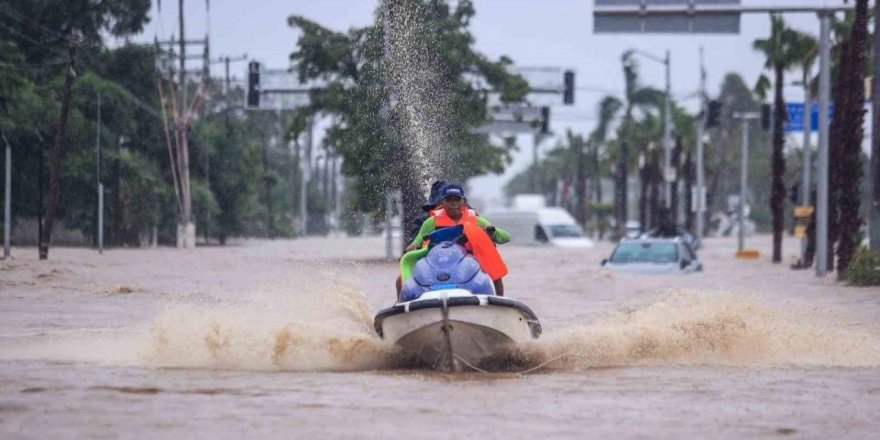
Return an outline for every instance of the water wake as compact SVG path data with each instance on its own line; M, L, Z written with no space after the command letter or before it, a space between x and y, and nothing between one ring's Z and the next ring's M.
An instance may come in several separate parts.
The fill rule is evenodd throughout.
M779 309L768 305L759 299L727 294L699 294L692 292L676 292L668 295L649 305L631 310L619 312L590 324L552 332L542 339L526 348L526 353L536 362L549 362L548 367L565 370L576 370L599 367L634 366L717 365L734 366L802 366L873 367L880 366L880 342L876 333L861 327L849 325L825 313Z
M144 357L148 366L161 367L301 371L355 371L388 368L392 350L391 346L378 338L372 328L372 317L365 304L363 295L353 289L336 285L332 292L320 291L310 294L299 292L292 296L269 296L260 301L243 304L222 304L209 307L175 306L164 311L151 326L149 343Z
M702 294L679 292L665 296L646 306L619 312L590 324L551 331L516 356L494 362L493 369L505 371L526 371L537 366L556 371L578 371L587 369L626 366L681 366L714 365L749 367L763 366L880 367L880 343L876 334L862 327L848 325L823 313L776 309L758 299L726 294ZM152 325L148 364L155 367L170 367L302 371L352 371L403 368L391 345L374 335L371 312L365 307L364 297L356 291L343 289L291 302L288 307L269 310L240 305L225 305L207 310L181 306L166 311Z

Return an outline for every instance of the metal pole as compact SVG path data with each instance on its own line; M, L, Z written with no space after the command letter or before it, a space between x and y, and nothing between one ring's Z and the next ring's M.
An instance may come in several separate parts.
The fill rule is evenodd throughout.
M179 58L180 70L179 74L180 86L180 103L181 121L186 121L187 117L187 96L186 73L186 55L185 51L186 46L185 42L184 11L184 0L179 0L179 20L180 42L179 46L180 50ZM189 218L185 219L188 223ZM184 130L183 136L186 135Z
M306 235L308 218L307 207L307 188L310 177L311 149L312 149L313 125L310 118L307 124L306 137L303 154L300 155L301 160L300 167L300 177L301 175L300 189L299 212L301 221L299 234L303 237Z
M382 14L383 24L383 57L386 65L390 65L389 59L391 56L391 46L392 42L390 16L391 1L384 1ZM391 223L392 199L392 190L388 188L385 195L386 201L385 209L386 213L385 223L386 245L386 259L390 261L394 259L393 254ZM394 118L391 117L392 107L394 101L393 88L389 87L387 91L387 102L384 103L382 113L389 124L385 124L388 130L388 135L392 134L390 121ZM403 220L401 217L401 232L403 232Z
M672 193L672 180L670 179L672 142L671 135L671 90L670 67L670 51L667 49L664 62L665 66L665 88L664 111L664 127L663 132L664 154L664 169L665 191L665 207L671 209Z
M805 81L803 85L805 94L803 122L804 126L803 133L803 146L801 196L801 205L806 206L811 204L810 198L811 188L811 175L810 171L811 165L811 131L812 119L811 115L812 105L812 98L809 83ZM807 242L806 235L801 240L801 262L805 261Z
M5 161L4 206L4 260L10 259L11 253L11 164L12 158L10 145L4 134L3 138L5 143Z
M741 168L740 191L738 207L738 251L744 250L745 210L747 187L747 178L748 180L747 169L749 144L749 118L743 118L741 123L742 125Z
M701 117L697 124L696 131L696 172L697 188L693 195L696 208L696 228L695 235L699 238L703 237L704 228L705 196L704 183L705 185L704 162L704 150L703 139L704 127L707 115L705 92L705 87L706 75L703 60L703 48L700 46L700 88L699 93Z
M97 199L97 209L96 216L97 222L96 231L96 238L99 254L103 254L103 186L101 180L101 119L101 95L99 91L97 98L97 117L96 150L96 177Z
M816 230L817 238L817 258L816 275L821 277L827 274L828 222L828 174L829 142L828 109L830 94L830 29L831 13L820 12L820 68L819 101L819 142L817 154L817 171L816 175L817 185L817 226Z

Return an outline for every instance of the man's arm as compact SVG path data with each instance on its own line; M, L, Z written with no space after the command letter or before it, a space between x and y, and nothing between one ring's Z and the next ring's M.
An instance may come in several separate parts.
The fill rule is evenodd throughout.
M494 225L495 232L492 238L496 243L500 244L504 244L510 241L510 237L508 232ZM490 226L493 226L488 220L478 215L477 220L477 225L483 229L485 229Z
M413 240L407 248L417 249L421 246L425 236L429 234L435 230L435 219L433 216L429 216L422 224L418 232Z

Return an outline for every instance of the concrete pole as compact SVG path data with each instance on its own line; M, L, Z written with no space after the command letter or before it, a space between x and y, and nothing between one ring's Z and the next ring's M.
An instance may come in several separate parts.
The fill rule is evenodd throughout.
M301 221L299 233L301 237L305 237L307 230L308 213L307 210L307 188L310 177L311 152L313 139L313 125L310 118L307 124L306 137L303 154L300 155L300 174L301 178L300 187L299 212Z
M4 134L3 138L5 143L5 168L4 191L4 260L8 260L11 256L11 163L12 159L11 152L11 147Z
M820 277L825 276L827 272L828 231L828 195L829 139L828 108L830 97L830 32L831 12L819 12L820 24L820 57L819 106L819 143L817 153L817 171L816 175L817 185L817 227L816 231L817 237L817 258L816 275Z
M671 129L671 102L672 98L671 93L670 51L667 49L664 62L665 66L665 88L664 111L663 145L664 149L664 174L665 188L664 192L665 202L665 207L671 209L672 193L672 182L669 178L669 174L671 170L671 152L672 148Z
M101 95L99 91L97 98L97 119L96 142L96 179L97 201L97 208L96 217L97 221L96 230L96 240L99 254L103 254L103 187L101 179L101 118Z
M810 198L811 188L811 175L810 171L811 165L811 131L812 119L811 115L812 103L812 98L809 83L805 81L803 85L805 95L803 121L804 126L803 131L803 147L802 170L801 195L801 205L806 206L811 204ZM801 261L805 261L807 242L806 236L801 239Z
M704 133L704 129L707 113L705 94L705 87L706 75L703 60L703 48L700 46L700 86L699 93L701 118L696 125L696 184L697 188L692 197L696 197L693 203L696 208L696 231L693 231L697 237L701 238L704 232L705 208L705 197L704 148L703 139Z
M738 208L738 251L742 251L744 247L745 213L745 208L747 192L748 168L747 170L749 145L749 119L744 117L741 120L742 130L741 163L740 190Z
M394 259L392 239L391 222L391 218L393 206L393 191L390 186L386 189L385 200L385 213L386 259L390 261ZM384 9L382 12L384 37L383 40L383 57L387 65L390 65L391 49L392 44L390 15L391 1L383 1ZM394 91L390 86L387 91L387 101L383 107L383 113L387 121L388 133L393 136L391 129L392 111L392 106L394 102ZM401 214L401 234L403 231L403 217Z

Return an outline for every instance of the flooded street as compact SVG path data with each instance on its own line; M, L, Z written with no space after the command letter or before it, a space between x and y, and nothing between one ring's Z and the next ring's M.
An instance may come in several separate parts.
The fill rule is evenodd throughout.
M396 264L384 262L382 238L339 238L286 241L249 241L235 246L192 249L110 250L102 256L91 250L55 248L49 262L37 262L35 249L15 249L16 260L0 262L0 438L376 438L382 436L426 438L476 437L481 438L875 438L880 425L880 291L876 288L850 288L768 262L769 237L752 238L749 244L763 251L760 261L734 261L735 240L709 238L700 256L706 272L685 276L624 276L603 271L598 263L610 253L611 244L603 243L591 251L502 247L512 273L505 279L507 295L525 301L541 318L545 332L535 345L523 348L528 358L505 373L441 373L404 369L396 364L391 347L373 334L372 315L392 302ZM789 238L784 256L795 254L799 244ZM545 364L530 374L516 373Z

